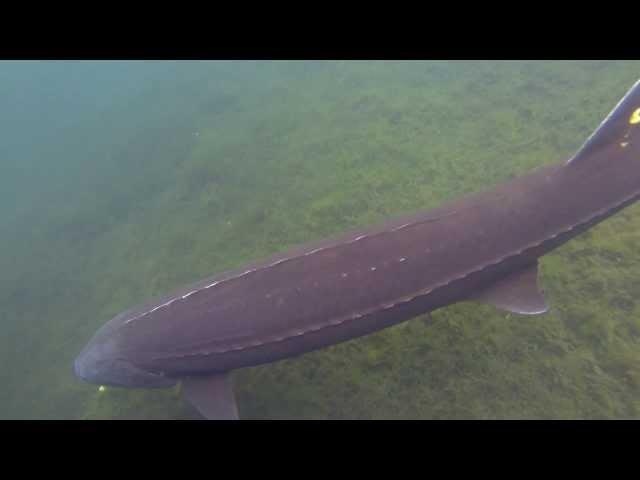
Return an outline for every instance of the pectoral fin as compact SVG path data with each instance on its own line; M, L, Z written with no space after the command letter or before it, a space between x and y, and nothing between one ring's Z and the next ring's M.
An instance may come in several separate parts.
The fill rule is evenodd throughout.
M539 289L537 284L538 268L537 262L531 266L513 273L487 288L475 294L470 300L491 304L503 310L515 313L533 315L546 313L549 308L545 301L543 296Z
M207 419L228 420L238 420L238 413L231 382L230 373L225 373L216 374L205 376L198 376L186 377L182 379L182 392L192 405Z

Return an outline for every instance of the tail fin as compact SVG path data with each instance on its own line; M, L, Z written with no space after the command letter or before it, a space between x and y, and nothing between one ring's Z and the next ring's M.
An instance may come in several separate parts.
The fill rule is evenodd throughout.
M623 147L633 140L640 142L640 80L638 80L618 103L615 107L573 156L567 162L567 164L577 164L583 161L597 152L602 148L614 142L618 142Z

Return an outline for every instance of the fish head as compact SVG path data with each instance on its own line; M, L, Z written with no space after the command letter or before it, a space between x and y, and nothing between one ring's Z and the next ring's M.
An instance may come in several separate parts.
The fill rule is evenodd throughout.
M119 322L118 316L111 321L106 323L93 337L74 361L74 372L76 376L85 381L93 384L135 388L156 388L169 387L176 384L178 380L164 376L161 372L152 372L135 365L123 344L116 327Z

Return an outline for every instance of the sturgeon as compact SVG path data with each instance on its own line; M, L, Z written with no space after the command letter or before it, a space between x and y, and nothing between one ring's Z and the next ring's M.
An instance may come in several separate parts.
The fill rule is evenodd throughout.
M368 334L460 301L481 301L510 312L527 315L543 314L549 308L538 286L538 258L638 200L640 196L640 79L569 160L543 167L484 192L466 196L435 209L293 249L266 260L214 276L117 315L100 328L74 362L75 374L86 382L132 388L163 388L182 382L182 393L208 419L234 419L239 417L229 373L234 370L288 358Z

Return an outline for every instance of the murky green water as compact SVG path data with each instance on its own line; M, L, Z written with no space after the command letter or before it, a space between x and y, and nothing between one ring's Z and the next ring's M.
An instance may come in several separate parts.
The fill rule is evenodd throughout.
M50 62L36 63L0 62L0 155L0 325L0 418L198 418L175 389L150 391L107 388L104 392L73 377L71 361L99 326L124 309L183 284L303 242L402 213L433 207L449 199L569 157L640 75L640 62ZM636 204L541 260L542 283L553 311L544 317L520 317L468 302L457 304L373 335L289 360L236 372L234 378L242 418L368 419L417 418L638 418L640 414L640 208Z

